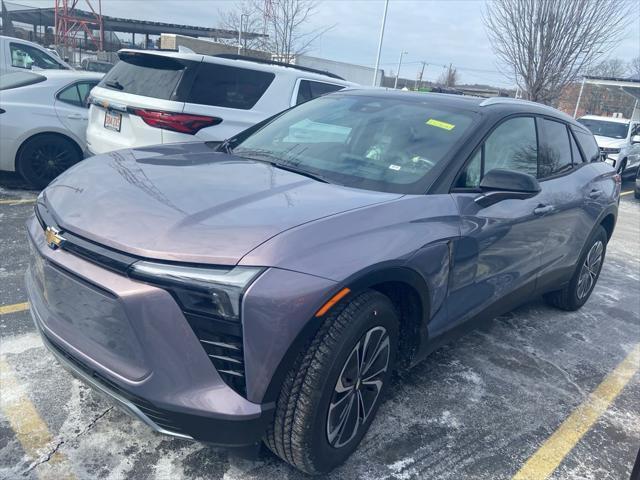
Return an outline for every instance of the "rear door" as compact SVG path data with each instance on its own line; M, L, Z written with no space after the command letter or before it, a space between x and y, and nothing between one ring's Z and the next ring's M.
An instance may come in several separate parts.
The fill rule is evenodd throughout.
M533 292L540 265L540 258L548 232L544 221L538 213L540 201L537 195L527 199L506 199L488 206L482 206L476 202L482 195L479 185L485 173L497 168L519 171L535 176L537 172L538 142L534 116L517 116L502 121L476 150L456 180L451 194L458 207L461 218L461 237L454 242L448 301L449 320L447 325L433 326L433 334L437 335L494 306L500 312L511 308Z
M135 112L142 110L182 113L184 108L181 91L182 81L188 70L198 65L198 61L181 59L160 55L127 53L121 55L121 60L111 69L92 93L87 133L88 147L94 154L118 149L158 144L163 143L163 130L145 123L142 116Z
M59 91L56 96L55 105L56 114L63 125L73 133L80 140L85 141L89 110L88 109L88 99L91 89L97 85L98 81L85 81L75 82Z
M593 226L593 221L585 216L584 203L592 201L597 203L600 196L604 196L604 192L593 179L593 173L584 162L575 138L569 127L564 123L555 119L539 117L537 121L540 138L540 148L538 178L541 189L539 196L539 205L540 217L544 220L547 236L541 258L541 274L539 288L544 289L546 285L556 285L571 276L581 248Z

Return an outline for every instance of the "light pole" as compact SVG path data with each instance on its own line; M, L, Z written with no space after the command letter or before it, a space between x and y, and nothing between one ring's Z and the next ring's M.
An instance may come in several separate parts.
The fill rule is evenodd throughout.
M372 86L376 86L378 72L381 52L386 21L387 12L389 3L389 0L385 0L384 12L383 15L380 33L377 53L375 66L373 79Z
M394 89L398 88L397 87L398 80L402 63L403 56L406 54L408 54L409 53L405 51L401 51L399 59L398 67L398 71L397 71L395 80L394 85Z
M238 55L240 55L242 50L242 36L243 18L245 17L247 18L247 22L246 22L248 25L248 14L241 14L240 17L240 22L238 34Z

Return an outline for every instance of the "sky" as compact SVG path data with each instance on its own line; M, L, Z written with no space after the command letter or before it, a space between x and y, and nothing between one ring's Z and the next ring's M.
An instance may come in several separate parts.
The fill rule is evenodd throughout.
M402 51L406 51L400 72L402 77L415 79L422 61L428 62L423 79L434 80L442 73L444 65L452 63L458 70L462 83L480 83L503 87L513 87L513 81L492 51L482 19L486 6L486 0L390 0L381 58L381 66L388 75L390 70L397 71L398 59ZM311 30L334 26L312 45L309 55L374 67L384 4L384 0L320 0L316 14L310 19L308 27ZM233 9L236 2L229 0L102 0L102 14L136 19L217 27L219 11ZM610 51L605 53L604 58L619 58L626 62L640 54L640 4L639 0L622 41ZM9 0L16 3L43 7L53 6L54 0ZM78 7L86 8L81 0Z

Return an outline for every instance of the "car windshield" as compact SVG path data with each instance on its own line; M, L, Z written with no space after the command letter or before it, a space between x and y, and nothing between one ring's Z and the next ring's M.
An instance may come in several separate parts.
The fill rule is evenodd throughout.
M618 139L622 139L626 138L629 127L629 122L621 123L623 122L613 122L604 120L584 119L579 119L579 122L586 126L594 135Z
M352 187L396 193L416 193L425 177L458 143L475 119L473 112L437 105L430 105L429 99L415 101L415 96L405 99L372 97L357 95L332 94L303 104L283 114L250 136L233 149L233 153L239 156L265 161L329 182Z

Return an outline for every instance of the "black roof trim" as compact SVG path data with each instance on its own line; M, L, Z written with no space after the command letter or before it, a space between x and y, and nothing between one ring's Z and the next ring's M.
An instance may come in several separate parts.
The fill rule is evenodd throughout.
M270 60L263 59L235 54L215 54L214 57L236 60L242 60L256 63L280 66L292 68L299 70L322 75L341 80L345 80L344 78L330 72L307 67Z

